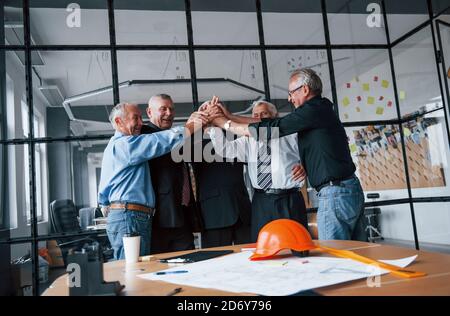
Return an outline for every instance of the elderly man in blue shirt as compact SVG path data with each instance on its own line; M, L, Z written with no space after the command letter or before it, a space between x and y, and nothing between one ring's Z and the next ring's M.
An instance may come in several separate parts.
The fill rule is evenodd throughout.
M136 234L140 236L140 255L146 255L150 253L151 224L155 203L155 194L152 186L148 160L166 154L203 126L208 123L208 114L195 112L189 118L185 126L180 126L152 134L140 134L141 128L143 124L141 112L136 104L126 103L120 103L113 108L110 115L110 120L116 131L104 151L98 197L99 204L103 206L109 206L109 210L107 226L107 234L114 251L114 259L124 259L124 254L122 237L126 234Z

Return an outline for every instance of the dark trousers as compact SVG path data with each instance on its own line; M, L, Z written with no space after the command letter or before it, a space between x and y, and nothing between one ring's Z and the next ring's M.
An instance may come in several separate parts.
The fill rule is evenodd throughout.
M250 235L250 226L244 223L239 219L236 224L232 226L223 228L212 229L208 229L204 230L201 234L202 244L202 248L225 246L235 244L243 244L251 242Z
M194 237L192 232L191 225L185 225L181 227L172 228L168 228L160 227L155 221L152 228L151 249L151 254L170 252L188 250L194 249Z
M308 230L306 207L302 194L299 192L291 192L279 194L272 194L255 191L252 201L252 219L251 232L252 242L256 242L259 231L264 225L274 220L283 218L295 220L303 225Z

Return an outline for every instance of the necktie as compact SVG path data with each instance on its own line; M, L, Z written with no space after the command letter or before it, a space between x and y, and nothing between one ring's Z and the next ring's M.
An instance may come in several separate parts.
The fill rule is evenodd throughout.
M191 184L193 196L195 201L197 201L197 186L194 172L192 164L188 163L190 179L192 181L190 182Z
M261 147L260 145L258 150L257 169L257 182L261 189L266 190L272 186L271 163L271 149L269 144L264 142Z
M188 206L190 201L190 184L189 179L188 166L185 164L183 164L183 178L182 197L182 205L184 206Z

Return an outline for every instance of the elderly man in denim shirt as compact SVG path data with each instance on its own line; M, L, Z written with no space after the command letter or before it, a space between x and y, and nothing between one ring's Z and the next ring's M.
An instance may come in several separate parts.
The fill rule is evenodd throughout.
M137 105L128 103L120 103L114 107L110 115L110 120L116 131L114 135L110 140L104 152L98 198L99 204L103 206L109 206L107 229L108 237L113 248L115 259L124 259L124 254L122 237L126 234L140 234L140 255L146 255L150 253L151 220L154 212L155 196L151 181L148 160L166 154L209 121L207 113L194 112L188 120L185 126L180 126L167 130L151 134L140 135L141 128L143 123L141 113Z

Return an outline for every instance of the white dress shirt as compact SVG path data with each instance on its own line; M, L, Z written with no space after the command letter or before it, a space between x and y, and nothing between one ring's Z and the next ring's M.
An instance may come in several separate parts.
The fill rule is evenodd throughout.
M299 152L297 134L292 134L279 138L274 138L269 141L271 149L271 162L272 184L271 189L282 189L301 188L305 181L292 181L292 170L293 166L301 163ZM217 128L210 128L208 132L216 154L226 158L232 159L236 158L241 162L248 162L248 172L252 185L256 189L261 189L257 181L257 170L258 148L267 145L262 141L257 141L252 137L240 137L234 140L227 140L221 129Z

